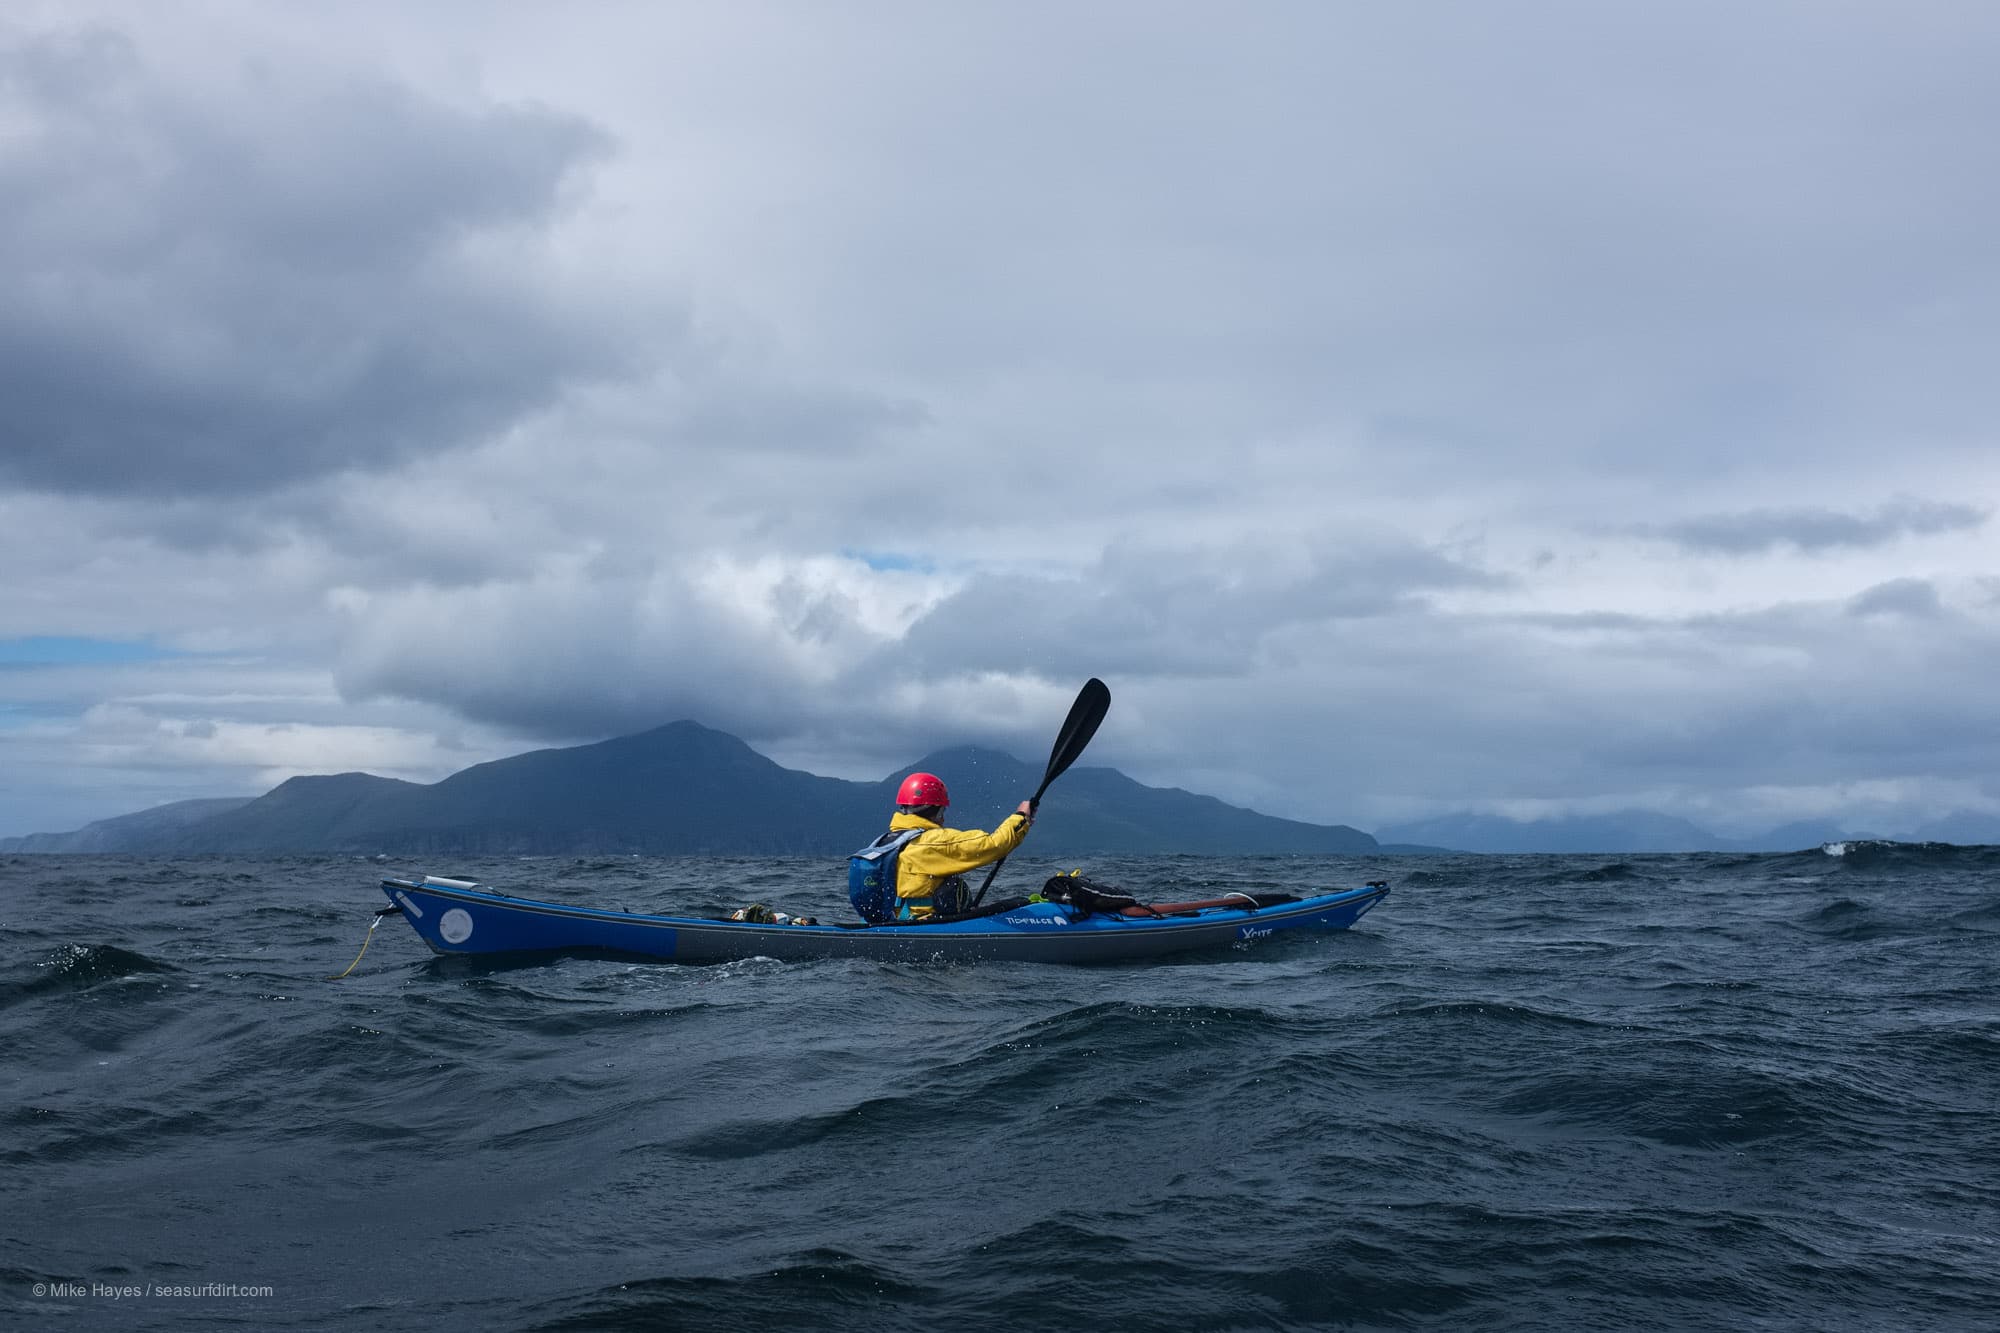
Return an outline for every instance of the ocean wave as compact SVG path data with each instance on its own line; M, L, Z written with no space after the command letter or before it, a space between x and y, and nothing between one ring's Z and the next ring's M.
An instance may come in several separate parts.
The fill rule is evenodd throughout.
M1375 1017L1400 1021L1441 1019L1507 1027L1570 1029L1600 1029L1613 1025L1580 1016L1518 1003L1475 1001L1447 1001L1411 1006L1395 1006L1378 1012Z
M80 1109L28 1105L14 1110L0 1122L21 1133L16 1145L0 1151L0 1163L16 1166L130 1159L160 1152L176 1140L198 1141L228 1130L230 1123L205 1111L119 1102L104 1102Z
M86 990L109 983L177 972L174 966L140 953L109 945L71 944L57 949L38 965L34 976L0 985L0 1008L42 995Z
M1929 932L1935 928L1931 921L1887 912L1876 904L1841 898L1816 908L1797 921L1802 929L1829 939L1857 942Z
M1894 1137L1898 1106L1886 1096L1865 1093L1824 1078L1783 1077L1765 1071L1732 1066L1710 1058L1692 1062L1680 1073L1602 1067L1559 1072L1521 1079L1494 1104L1503 1111L1566 1125L1613 1132L1679 1148L1717 1148L1776 1141L1807 1147L1834 1147L1847 1151Z
M858 1329L1485 1327L1576 1333L1600 1327L1965 1328L1995 1303L1991 1111L2000 1094L1991 850L1848 857L1459 857L1395 862L1400 890L1357 934L1152 966L743 961L704 969L583 955L492 962L435 958L405 927L383 928L358 971L335 985L375 907L380 867L341 858L188 862L46 857L5 873L13 944L0 985L0 1024L10 1081L0 1127L11 1207L0 1211L9 1271L32 1283L87 1268L276 1284L278 1301L125 1310L139 1319L301 1328L348 1321L396 1333L502 1328L823 1327ZM684 909L743 883L817 885L826 868L792 860L469 860L466 876L581 899ZM1106 877L1139 885L1353 880L1351 860L1113 858ZM0 1311L47 1318L15 1285ZM255 912L180 906L244 898Z
M1077 1007L1030 1023L961 1054L928 1060L922 1069L899 1078L893 1091L851 1087L813 1105L729 1116L672 1140L675 1152L704 1160L733 1160L812 1147L822 1151L867 1153L886 1143L928 1143L940 1124L981 1124L988 1133L1043 1130L1057 1134L1144 1115L1149 1107L1177 1100L1187 1065L1217 1052L1275 1049L1277 1033L1309 1034L1320 1026L1315 1020L1286 1020L1263 1011L1211 1006L1174 1007L1104 1003ZM712 1079L734 1076L713 1063L702 1074ZM1163 1073L1157 1061L1168 1054L1174 1063Z
M1478 877L1468 871L1417 869L1400 876L1403 885L1411 887L1463 887L1478 883Z
M1988 845L1965 845L1942 842L1911 842L1871 839L1825 843L1817 855L1838 859L1849 866L1876 869L1895 867L1911 868L2000 865L2000 847ZM1807 852L1799 855L1810 856L1815 853Z
M1989 929L2000 927L2000 898L1991 902L1952 913L1944 919L1952 926L1965 929Z
M909 1328L918 1312L942 1301L938 1288L910 1280L836 1249L820 1248L780 1259L753 1272L738 1275L638 1277L579 1296L537 1303L527 1311L532 1321L523 1327L543 1333L576 1333L687 1327L729 1333L736 1329L752 1333L793 1323L799 1310L814 1310L816 1321L830 1326L851 1319L870 1327Z
M1653 878L1628 862L1610 862L1583 870L1562 869L1537 877L1536 883L1551 885L1586 883L1619 883Z

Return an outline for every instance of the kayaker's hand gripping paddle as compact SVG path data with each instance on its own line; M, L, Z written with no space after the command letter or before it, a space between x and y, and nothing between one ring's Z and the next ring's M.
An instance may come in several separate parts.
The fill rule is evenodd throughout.
M1070 767L1081 754L1098 729L1110 707L1110 695L1107 685L1093 676L1082 688L1054 744L1044 778L1029 802L1031 812L1038 807L1040 799L1052 782ZM1007 859L1003 856L994 865L970 905L976 909Z

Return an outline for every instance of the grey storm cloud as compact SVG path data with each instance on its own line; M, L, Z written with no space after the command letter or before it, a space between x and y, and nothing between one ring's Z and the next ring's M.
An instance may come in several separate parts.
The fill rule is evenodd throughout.
M462 716L546 737L627 733L687 717L736 731L780 732L802 724L809 709L797 655L788 651L794 635L817 651L834 650L861 633L852 610L834 597L810 598L781 586L776 592L790 625L771 631L700 595L681 570L633 569L490 585L461 596L430 588L386 597L346 636L338 670L339 686L348 697L387 697L443 703ZM426 627L447 629L450 651L424 650Z
M544 278L542 244L580 170L608 149L608 137L578 117L524 105L451 106L388 80L250 63L206 84L164 73L129 39L109 31L8 37L0 33L0 107L10 124L0 146L0 479L41 490L116 495L250 492L337 469L364 467L471 442L553 401L568 384L632 369L623 334Z
M978 578L941 601L898 637L867 628L860 607L841 591L784 579L748 608L701 594L687 570L669 564L607 573L603 568L468 591L433 589L386 594L352 625L343 642L339 687L352 698L397 698L442 704L469 718L545 736L613 735L688 716L753 737L861 735L921 748L947 734L1019 745L1036 743L981 710L1012 687L972 688L952 716L908 706L904 690L944 690L996 674L1061 682L1104 673L1124 680L1241 677L1289 633L1311 635L1338 621L1385 618L1422 609L1429 592L1500 587L1506 580L1424 547L1385 539L1315 549L1247 544L1225 550L1178 551L1119 544L1081 578ZM450 639L450 652L435 650L440 630Z
M1645 525L1632 529L1637 535L1668 541L1688 551L1732 555L1754 554L1787 546L1809 553L1882 546L1905 537L1968 531L1982 526L1990 515L1988 510L1969 505L1898 497L1868 513L1845 512L1821 507L1775 508L1702 516L1667 524Z
M1855 625L1854 604L1830 600L1733 615L1629 620L1613 629L1593 622L1553 636L1546 618L1497 618L1479 626L1439 615L1406 615L1377 636L1352 641L1326 660L1325 696L1366 699L1334 733L1364 749L1346 755L1372 774L1400 774L1412 749L1449 755L1451 763L1425 768L1429 796L1477 799L1482 791L1507 790L1579 801L1608 790L1712 790L1894 779L1912 774L1975 780L1990 774L1993 746L2000 741L2000 708L1984 684L2000 640L1990 620L1921 613L1876 633ZM1885 599L1923 604L1929 584L1875 590ZM1396 717L1389 739L1370 717ZM1532 756L1532 777L1523 777L1523 756Z
M1887 614L1921 618L1936 618L1946 613L1936 587L1928 579L1902 578L1876 585L1856 595L1848 604L1849 613L1856 616Z
M1036 672L1056 678L1107 671L1132 675L1235 675L1252 669L1270 638L1291 626L1384 616L1441 589L1502 587L1507 579L1398 538L1383 546L1291 548L1253 543L1221 551L1172 550L1144 544L1116 543L1081 578L981 578L919 618L893 653L900 660L933 673L985 667Z
M913 6L655 7L275 6L223 0L197 26L166 6L102 4L123 32L0 33L0 605L0 633L151 640L191 655L65 692L79 757L157 717L175 742L238 736L237 723L378 724L405 743L438 725L535 742L590 739L688 716L793 754L899 762L960 738L1036 755L1078 680L1102 674L1119 701L1090 759L1295 816L1341 819L1475 804L1846 801L1848 785L1989 782L2000 731L1993 540L2000 175L1980 170L2000 108L1997 6L1613 6L1565 0L1455 10L1281 3L1249 25L1194 7Z

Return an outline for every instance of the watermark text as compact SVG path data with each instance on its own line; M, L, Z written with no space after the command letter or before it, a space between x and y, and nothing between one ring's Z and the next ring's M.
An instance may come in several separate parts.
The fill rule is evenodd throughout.
M32 1295L37 1298L88 1300L136 1300L160 1298L198 1298L221 1299L264 1298L275 1296L274 1288L268 1285L253 1285L230 1282L170 1283L149 1281L110 1283L94 1281L35 1282L32 1286Z

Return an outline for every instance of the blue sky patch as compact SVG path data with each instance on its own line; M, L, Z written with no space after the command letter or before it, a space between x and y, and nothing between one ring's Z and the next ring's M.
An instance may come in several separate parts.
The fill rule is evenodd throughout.
M936 563L926 558L891 552L872 551L845 548L840 552L844 557L860 561L873 570L888 572L902 572L935 573Z

